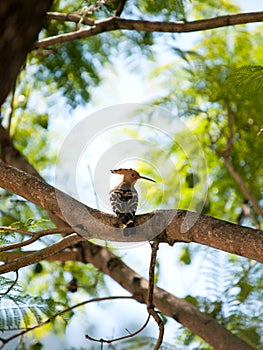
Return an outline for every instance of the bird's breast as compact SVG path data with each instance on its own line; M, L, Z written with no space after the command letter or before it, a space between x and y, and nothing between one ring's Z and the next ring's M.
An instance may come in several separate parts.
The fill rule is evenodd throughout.
M117 214L118 213L135 213L137 209L138 203L138 194L134 187L122 186L117 186L111 190L110 195L110 200L112 207L113 211Z

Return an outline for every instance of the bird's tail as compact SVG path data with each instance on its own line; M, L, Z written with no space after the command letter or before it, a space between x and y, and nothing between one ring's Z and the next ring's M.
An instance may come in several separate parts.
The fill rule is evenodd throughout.
M133 213L121 213L118 215L120 219L123 224L124 228L124 235L127 236L135 233L135 229L134 224L135 214Z

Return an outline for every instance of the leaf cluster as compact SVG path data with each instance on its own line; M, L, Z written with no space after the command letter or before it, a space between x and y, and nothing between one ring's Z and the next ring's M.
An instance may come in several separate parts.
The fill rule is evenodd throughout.
M138 3L138 7L141 12L148 17L152 17L156 19L156 15L164 20L169 21L167 20L176 21L187 21L186 16L187 14L185 9L186 5L190 3L190 1L188 0L176 0L171 2L171 1L164 0L157 3L154 1L139 1Z
M1 190L0 216L0 225L8 227L16 227L27 230L41 229L45 229L53 227L53 225L50 220L45 211L37 206L7 191ZM5 233L5 232L0 235L2 239L9 236L10 238L14 237L14 233Z
M262 126L262 99L260 94L261 68L253 66L236 68L237 64L245 64L245 58L251 51L251 47L256 49L253 57L258 56L257 46L259 42L258 32L250 33L244 30L238 31L227 28L223 36L216 35L212 33L205 34L201 41L196 46L196 55L189 53L187 57L187 65L182 66L179 73L171 66L164 68L162 74L168 78L165 80L166 98L158 99L158 103L173 110L175 114L182 118L196 136L205 154L209 188L207 202L205 203L206 211L209 215L235 222L239 222L246 199L239 186L226 169L222 157L230 145L228 157L236 172L240 174L246 185L258 201L262 199L262 154L263 140L260 133ZM185 164L185 155L178 153L178 135L175 135L175 143L170 145L169 154L177 156L177 165L181 182L186 184L186 188L183 188L184 198L187 198L187 185L192 193L190 180L193 175L193 169ZM251 216L241 218L253 226L257 226L260 220L250 207ZM195 150L189 146L187 155L189 160L194 154ZM178 76L185 81L181 88L177 85ZM258 93L251 93L258 83ZM242 41L242 55L240 57L240 47ZM251 82L251 89L246 85ZM156 160L156 154L152 155ZM237 81L237 86L233 84ZM243 86L243 91L239 89Z
M0 277L0 331L13 330L17 330L31 327L52 316L56 312L57 308L53 299L44 298L40 296L34 297L30 295L21 293L22 290L20 285L13 285L13 281L4 277Z

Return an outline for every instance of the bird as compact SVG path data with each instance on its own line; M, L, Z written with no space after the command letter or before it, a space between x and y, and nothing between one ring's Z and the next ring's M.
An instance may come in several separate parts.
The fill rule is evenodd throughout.
M131 168L130 169L120 168L121 169L111 170L111 173L118 174L123 176L122 181L110 191L110 201L113 211L122 223L124 231L124 235L128 235L131 233L135 233L134 222L135 215L138 205L138 194L135 188L135 184L137 180L142 179L154 182L156 181L146 177L142 176L135 170ZM127 228L134 228L128 231Z

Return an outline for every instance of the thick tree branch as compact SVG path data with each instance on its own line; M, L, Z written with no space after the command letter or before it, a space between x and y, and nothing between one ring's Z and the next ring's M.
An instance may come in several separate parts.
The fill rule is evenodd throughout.
M159 236L160 241L172 244L176 241L181 242L194 242L253 259L263 263L263 238L262 231L249 228L230 223L203 215L182 210L160 210L142 215L136 216L136 234L127 237L123 236L123 231L118 227L120 223L114 215L107 214L95 209L86 206L73 198L36 178L28 174L10 166L0 160L0 186L23 197L28 200L51 212L67 223L77 232L86 239L97 238L110 241L119 241L132 242L152 240L155 236Z
M24 64L27 54L31 49L34 42L37 38L38 34L42 27L43 22L45 18L45 14L50 8L53 0L44 0L40 1L30 0L9 0L0 2L0 30L1 34L0 39L0 79L1 83L0 96L0 106L2 104L11 90L21 67Z
M58 261L62 262L71 261L79 261L83 262L83 254L80 254L79 250L71 247L70 247L52 255L50 255L45 257L45 261ZM20 262L18 262L18 259L24 257L31 255L37 251L32 251L26 250L28 251L17 251L5 252L0 254L0 261L4 261L10 263L17 259L15 268L20 268ZM33 263L32 264L36 263L36 262L40 261L35 255ZM25 265L21 267L28 266L30 265Z
M153 302L160 312L180 323L186 327L195 334L200 336L216 350L251 350L254 349L234 335L212 318L206 314L200 311L192 304L169 293L155 285L153 298ZM131 269L120 259L106 248L98 246L87 241L83 243L85 250L85 261L94 265L102 272L108 275L133 295L133 298L140 302L147 304L149 297L148 281ZM77 250L73 250L66 250L47 257L46 260L51 261L83 261L83 257ZM6 255L11 262L18 257L32 256L35 252L11 252Z
M262 22L263 20L263 12L252 12L250 13L244 13L232 14L205 19L187 22L162 22L156 21L134 20L125 19L117 17L113 17L106 19L94 22L91 28L80 30L76 32L62 34L38 41L34 46L35 49L45 47L59 43L67 42L72 40L90 37L101 33L116 30L131 30L151 32L174 33L180 33L200 31L208 30L221 27L237 25L249 23ZM65 21L71 21L77 23L81 20L81 16L74 14L70 15L61 13L48 13L47 15L49 19L53 19ZM86 24L91 25L90 19L86 19ZM85 18L82 22L85 23Z

